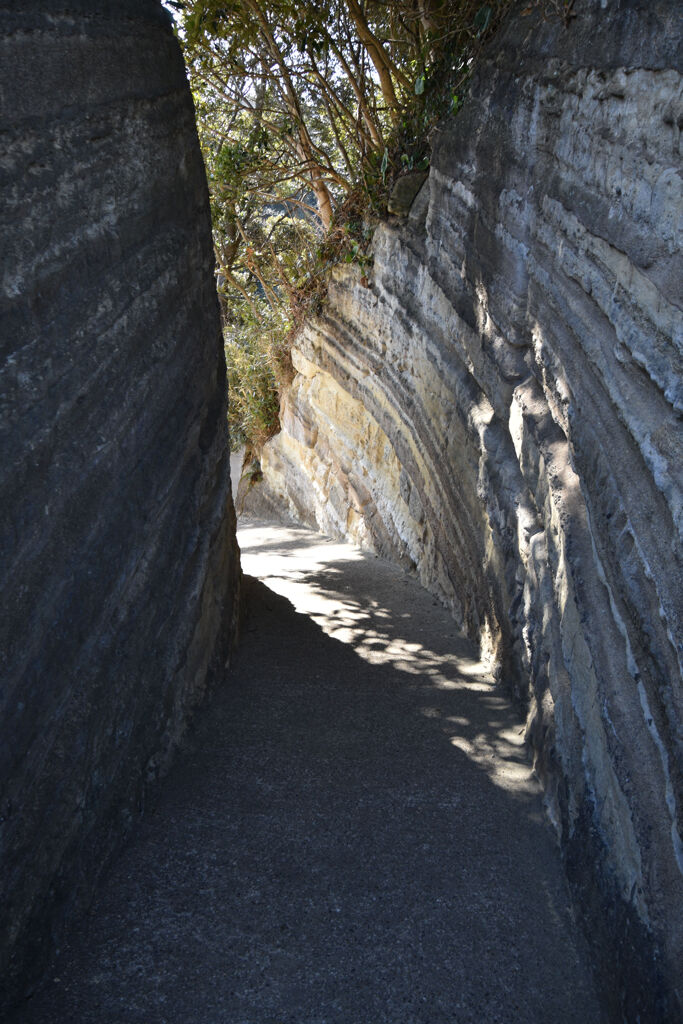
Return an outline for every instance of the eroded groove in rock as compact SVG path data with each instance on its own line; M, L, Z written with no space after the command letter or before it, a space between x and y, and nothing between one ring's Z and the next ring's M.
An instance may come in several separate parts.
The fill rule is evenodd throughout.
M382 226L374 241L375 266L367 289L350 270L340 271L332 283L327 314L305 332L294 354L296 377L282 405L283 431L264 450L262 465L269 490L294 514L414 566L424 584L441 597L529 704L528 733L573 882L611 987L614 1013L664 1020L683 954L681 813L681 561L681 381L680 130L683 118L676 4L601 3L584 0L570 25L517 18L500 37L476 81L465 109L436 139L430 175L407 220Z
M215 289L206 186L182 59L165 12L152 0L88 3L0 4L2 295L0 472L2 493L0 632L2 733L0 772L2 831L0 971L10 993L26 964L38 966L65 918L84 897L140 802L145 784L162 769L204 687L212 658L222 665L231 638L239 567L229 486L225 372Z

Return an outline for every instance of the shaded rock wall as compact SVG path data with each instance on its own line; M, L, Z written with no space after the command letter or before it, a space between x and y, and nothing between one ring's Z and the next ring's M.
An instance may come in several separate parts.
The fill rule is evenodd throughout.
M0 585L0 974L7 999L26 964L35 969L58 936L64 918L81 901L140 802L145 783L162 769L205 685L212 658L222 666L230 643L239 565L234 536L226 430L226 381L215 289L206 186L183 63L166 14L154 0L0 3L0 218L1 222L0 457L1 490Z
M282 433L263 451L262 468L270 493L289 513L398 559L445 601L528 705L528 732L552 817L562 838L568 870L605 974L615 1019L673 1020L683 940L680 636L681 632L681 377L680 132L683 116L676 3L583 2L566 30L559 21L515 18L493 46L461 115L437 134L430 174L406 221L388 223L376 233L369 288L350 269L337 272L324 316L305 331L293 356L297 374L282 404Z

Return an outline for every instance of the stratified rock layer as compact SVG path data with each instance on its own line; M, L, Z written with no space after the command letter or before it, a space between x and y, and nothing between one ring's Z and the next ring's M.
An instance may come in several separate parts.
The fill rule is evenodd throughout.
M681 808L681 571L681 258L679 245L681 78L675 64L681 38L675 3L583 2L566 29L558 19L514 18L491 51L461 115L437 134L430 175L406 221L389 223L377 232L369 288L349 269L336 274L325 316L305 332L293 355L297 375L282 404L283 431L263 452L265 483L290 514L397 558L440 596L529 705L528 734L546 788L548 809L561 835L569 873L604 969L614 1016L645 1020L673 1019L678 967L683 960Z
M24 968L39 965L65 918L83 898L138 805L146 782L162 769L205 685L211 658L224 662L231 633L238 571L228 465L225 374L214 280L207 194L189 90L168 15L152 0L25 2L0 6L2 329L0 348L1 431L0 634L0 969L3 997L11 995Z

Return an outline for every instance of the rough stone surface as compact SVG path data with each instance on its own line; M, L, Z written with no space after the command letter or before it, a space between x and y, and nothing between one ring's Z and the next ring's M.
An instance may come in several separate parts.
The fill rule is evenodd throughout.
M494 43L463 110L436 138L430 175L405 221L378 230L368 288L346 269L333 280L326 314L305 332L293 356L297 374L282 404L283 431L264 451L262 466L269 493L291 514L398 560L445 602L528 707L527 731L572 882L612 992L612 1012L636 1021L674 1019L683 957L683 882L681 742L681 429L681 365L680 132L682 121L679 6L672 2L582 2L566 29L558 19L515 18Z
M397 216L407 216L417 195L428 176L426 172L412 172L399 178L393 187L387 205L388 213Z
M0 566L0 972L4 1002L16 988L24 969L37 970L135 814L148 781L162 770L192 708L202 695L212 657L223 663L231 630L238 566L233 524L226 430L226 387L213 268L206 187L183 62L166 13L152 0L42 2L0 3L0 255L2 335L0 341Z

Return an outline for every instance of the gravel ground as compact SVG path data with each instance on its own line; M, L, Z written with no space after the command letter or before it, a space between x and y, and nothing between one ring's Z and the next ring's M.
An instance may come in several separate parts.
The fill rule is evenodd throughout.
M15 1020L25 1024L389 1024L598 1022L602 1020L581 940L573 924L558 851L522 746L522 723L443 609L412 578L372 556L303 529L246 521L239 530L247 608L242 641L224 684L198 714L187 744L75 934L56 959L47 986L24 1004Z

